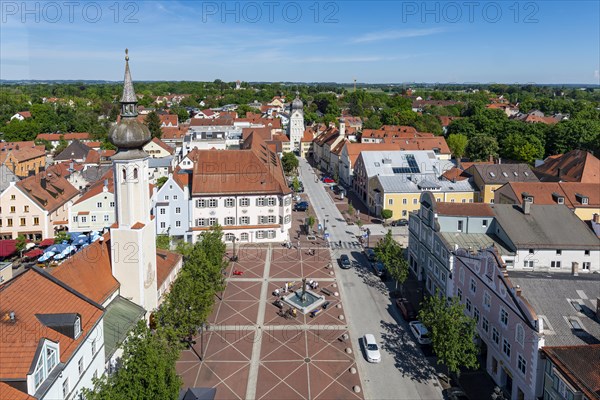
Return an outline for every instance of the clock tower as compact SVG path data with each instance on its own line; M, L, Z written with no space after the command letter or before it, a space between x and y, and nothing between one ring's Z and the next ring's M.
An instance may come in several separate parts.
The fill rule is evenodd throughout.
M155 225L151 218L150 187L148 177L148 156L142 147L151 140L151 134L146 126L137 121L137 100L134 90L130 72L128 50L125 50L125 71L123 92L120 100L121 108L121 117L120 122L112 126L109 133L109 139L118 149L116 154L112 157L116 211L116 222L111 231L112 273L120 283L120 294L150 311L158 306L156 252L156 238Z
M290 139L292 149L300 149L300 142L303 136L305 128L304 125L303 104L299 97L299 93L296 91L296 97L293 101L291 105L291 109L290 120L288 128L288 135Z

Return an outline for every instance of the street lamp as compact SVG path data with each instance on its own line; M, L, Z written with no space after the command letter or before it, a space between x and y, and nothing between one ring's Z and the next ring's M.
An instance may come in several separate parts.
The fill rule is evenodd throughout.
M237 239L234 235L232 239L233 250L233 254L231 260L232 261L238 261L238 256L236 254L236 249L235 244L237 240Z

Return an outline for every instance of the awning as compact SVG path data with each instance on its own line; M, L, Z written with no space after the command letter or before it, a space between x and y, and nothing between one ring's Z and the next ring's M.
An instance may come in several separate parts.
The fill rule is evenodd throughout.
M34 249L24 254L24 257L31 258L33 258L41 256L43 254L43 250L39 249Z
M0 240L0 258L12 256L17 251L16 246L16 240L8 239L10 240Z
M39 245L39 247L47 247L52 245L56 243L55 242L54 238L48 238L43 240L42 240Z

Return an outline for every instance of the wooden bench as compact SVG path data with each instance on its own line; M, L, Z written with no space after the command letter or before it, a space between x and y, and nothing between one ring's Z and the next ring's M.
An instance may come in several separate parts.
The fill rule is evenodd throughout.
M320 309L316 309L312 311L311 310L310 316L313 318L317 316L322 310Z
M334 292L333 292L330 290L326 288L322 288L321 291L323 293L329 296L334 296Z

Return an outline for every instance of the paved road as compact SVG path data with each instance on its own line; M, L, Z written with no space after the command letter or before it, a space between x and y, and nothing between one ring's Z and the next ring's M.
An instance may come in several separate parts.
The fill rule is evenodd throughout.
M354 341L353 345L366 399L391 399L395 400L410 399L441 399L442 395L429 359L421 352L408 331L406 322L402 321L389 299L387 288L379 278L372 274L360 248L353 247L359 227L347 225L324 188L323 183L316 181L313 170L305 160L300 159L300 172L304 187L316 215L320 223L328 219L326 226L330 236L330 242L337 244L341 239L343 247L332 246L331 253L335 263L340 254L347 254L360 264L349 270L337 269L336 274L340 283L340 292L348 320L349 331ZM370 364L365 360L360 338L366 333L374 334L382 350L382 362L378 364Z

